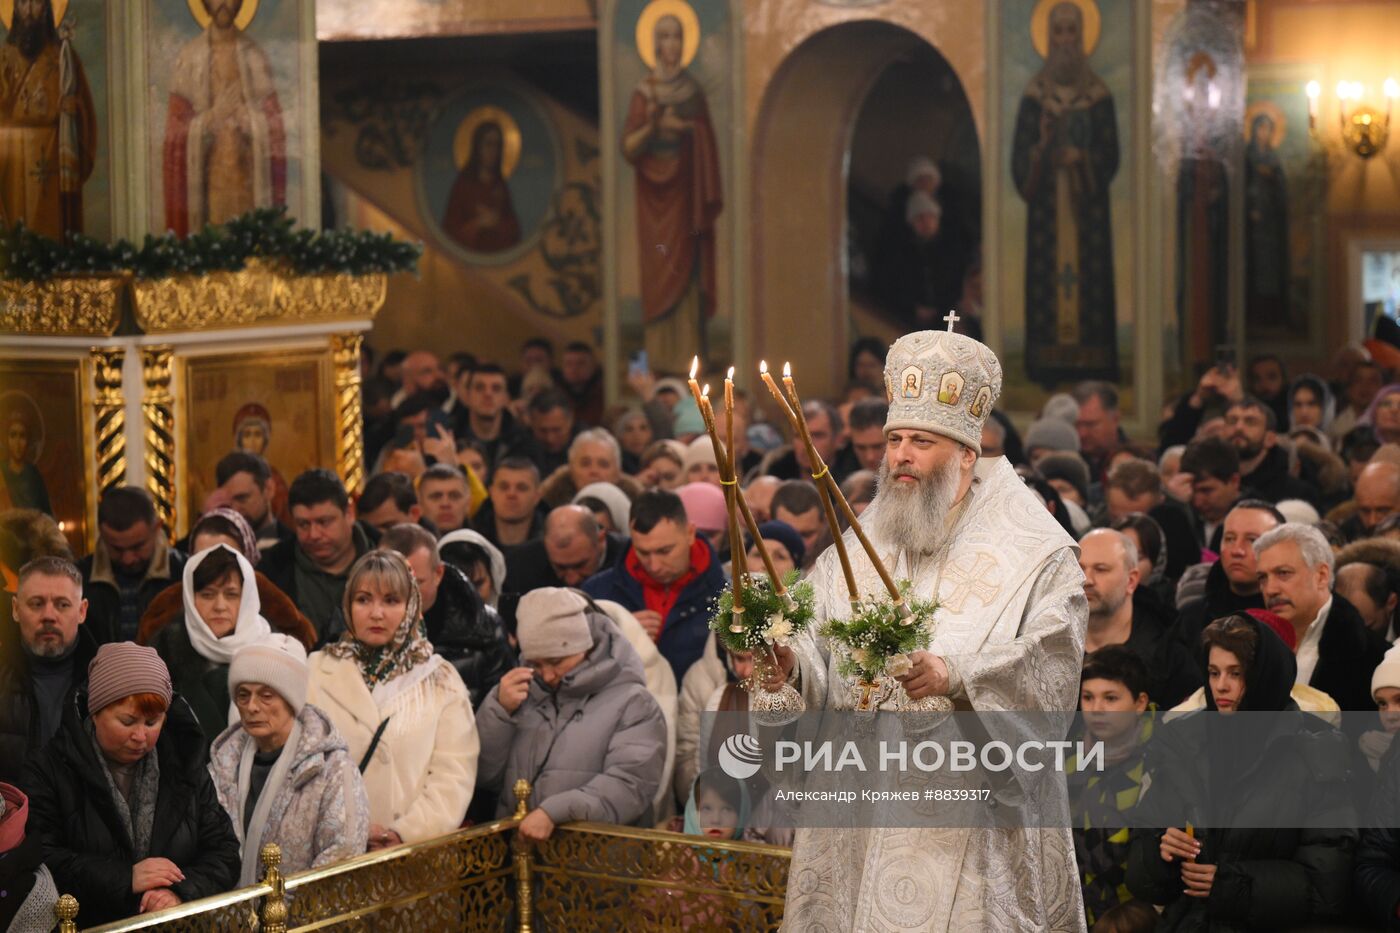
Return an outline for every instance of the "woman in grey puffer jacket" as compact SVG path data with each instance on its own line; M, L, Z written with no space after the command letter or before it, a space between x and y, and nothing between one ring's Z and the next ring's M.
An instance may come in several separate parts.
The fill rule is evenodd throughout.
M305 649L286 635L274 634L262 643L244 647L235 654L229 669L229 690L241 721L225 730L212 744L209 768L220 803L230 817L241 846L240 887L255 883L261 877L259 861L261 845L273 841L282 848L281 870L287 874L337 862L366 852L369 829L369 805L361 774L349 754L345 742L325 712L305 702L308 678Z
M531 782L533 808L520 828L525 838L547 839L557 823L586 820L647 826L664 767L666 727L661 708L646 688L643 667L638 655L607 616L590 610L584 596L563 588L541 588L523 596L517 611L520 656L527 666L509 671L483 702L476 715L482 750L478 784L499 791L498 815L506 817L513 808L511 789L518 778Z

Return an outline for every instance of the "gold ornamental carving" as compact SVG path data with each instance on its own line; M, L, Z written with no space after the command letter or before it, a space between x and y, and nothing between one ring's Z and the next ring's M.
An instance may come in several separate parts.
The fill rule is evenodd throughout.
M93 398L95 457L97 472L97 493L99 498L109 490L124 483L127 465L125 410L125 401L122 389L125 348L93 347L90 352L93 374Z
M293 275L278 265L254 259L243 270L135 281L132 286L136 321L146 333L162 333L186 330L373 318L383 304L387 293L387 275Z
M105 276L90 275L52 279L44 282L0 281L0 333L11 335L105 337L114 333L121 320L121 296L127 280L126 276Z
M168 345L144 347L142 359L144 390L142 406L144 423L146 486L154 501L157 514L170 535L174 533L176 517L176 449L174 400L171 388L173 373L173 348Z
M362 490L365 480L365 471L360 362L363 337L360 333L334 335L330 338L335 377L337 457L337 471L349 492L355 496Z

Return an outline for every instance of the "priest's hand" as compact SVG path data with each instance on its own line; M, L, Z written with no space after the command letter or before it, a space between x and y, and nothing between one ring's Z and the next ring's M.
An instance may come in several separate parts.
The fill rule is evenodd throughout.
M796 663L795 654L790 647L774 644L773 653L778 663L777 669L768 668L766 677L763 683L764 688L771 692L776 692L787 682Z
M912 665L909 671L896 678L903 686L910 699L915 700L931 696L946 696L949 689L948 669L943 659L926 651L915 651L910 656Z

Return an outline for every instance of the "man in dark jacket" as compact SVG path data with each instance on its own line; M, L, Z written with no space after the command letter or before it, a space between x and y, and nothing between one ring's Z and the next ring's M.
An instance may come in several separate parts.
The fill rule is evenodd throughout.
M149 493L137 487L125 486L112 489L103 495L98 510L98 541L96 549L78 565L83 578L83 592L89 603L87 624L98 643L132 640L136 637L140 619L153 598L164 589L180 581L186 555L169 545Z
M1288 454L1277 444L1275 414L1268 405L1255 398L1247 397L1228 406L1225 415L1227 437L1239 454L1242 486L1249 496L1275 503L1288 499L1301 499L1316 506L1320 498L1318 489L1288 473Z
M1313 526L1287 522L1263 536L1254 544L1261 590L1267 608L1291 623L1297 635L1297 684L1307 684L1331 696L1344 711L1371 711L1376 707L1370 692L1371 675L1383 657L1387 646L1382 637L1368 628L1358 611L1344 599L1331 593L1335 557L1325 538Z
M87 667L98 647L84 622L89 606L82 596L82 578L74 564L57 557L41 557L20 568L13 610L16 629L0 637L0 782L17 783L26 758L49 741L58 730L62 712L74 691L86 681Z
M303 473L292 482L289 491L289 503L293 518L295 539L281 543L264 554L258 569L290 598L316 629L320 646L338 638L345 625L341 603L349 569L357 559L371 548L368 536L356 523L355 508L339 478L326 469L312 469Z
M542 491L542 480L537 467L528 459L510 457L500 461L492 475L488 491L489 498L472 518L471 526L491 543L506 553L538 538L542 533L547 509L541 505Z
M379 547L401 553L412 570L420 590L426 633L436 652L454 665L468 689L474 710L507 670L515 665L515 657L498 618L487 607L462 571L443 562L438 556L436 542L430 533L416 524L402 524L385 531Z
M627 547L627 538L605 532L589 509L580 505L563 505L551 511L546 520L542 537L512 550L506 557L507 575L497 607L509 630L514 631L516 606L523 594L542 587L581 587L586 580L619 561Z
M725 575L709 544L696 534L695 526L689 522L682 499L672 492L659 490L641 494L633 503L631 515L631 542L619 562L586 581L581 589L593 598L612 600L632 612L669 662L679 684L686 671L703 653L715 601L725 585Z
M278 519L273 510L274 484L271 468L261 456L243 451L234 451L222 458L216 466L216 481L219 493L229 506L247 519L257 538L259 550L264 551L293 537L292 531Z
M1086 654L1109 645L1122 645L1134 652L1152 674L1147 687L1148 697L1160 708L1168 709L1182 701L1200 686L1200 677L1193 655L1169 634L1169 611L1148 590L1139 588L1138 554L1135 544L1121 532L1109 529L1097 529L1080 540L1080 564L1085 576L1085 594L1090 609L1085 645Z
M494 471L504 458L529 457L534 453L534 442L528 430L516 422L507 407L510 400L505 372L498 364L482 363L472 369L466 379L466 395L455 411L454 434L457 440L475 441L483 447L488 468Z
M1263 535L1285 522L1284 516L1272 505L1261 500L1242 500L1228 513L1222 526L1221 557L1216 563L1189 568L1181 584L1187 586L1187 577L1196 575L1197 567L1205 569L1204 596L1185 603L1180 610L1176 627L1176 638L1193 654L1199 650L1201 633L1208 624L1218 618L1252 609L1264 609L1264 599L1260 594L1254 543Z

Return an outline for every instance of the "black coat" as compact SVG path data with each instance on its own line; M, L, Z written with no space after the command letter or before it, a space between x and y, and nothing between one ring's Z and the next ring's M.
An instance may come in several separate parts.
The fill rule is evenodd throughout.
M89 555L77 564L83 579L83 596L89 604L85 623L99 644L134 639L137 631L125 632L121 631L121 594L117 587L106 580L92 580L94 555ZM140 584L137 617L143 614L155 596L170 586L180 582L187 556L173 546L169 550L169 578L147 578Z
M65 712L64 724L53 741L27 765L21 787L30 798L29 830L42 838L45 863L53 874L59 890L77 897L85 926L106 923L138 913L141 895L132 893L133 843L114 807L105 767L86 731L87 697L80 691ZM189 706L176 694L154 753L159 756L160 784L148 856L167 858L180 868L186 879L170 888L183 902L224 892L236 886L240 869L239 843L205 766L203 737Z
M1157 931L1276 931L1341 917L1349 911L1352 858L1357 834L1355 826L1355 812L1347 785L1349 758L1346 739L1321 718L1292 709L1273 718L1273 732L1261 741L1263 752L1236 779L1245 789L1227 827L1212 827L1207 817L1192 821L1203 847L1198 861L1218 866L1211 894L1205 899L1184 896L1179 863L1162 861L1159 848L1162 831L1134 830L1128 859L1127 884L1134 896L1166 907ZM1182 828L1180 814L1198 812L1211 799L1206 724L1215 713L1201 710L1164 725L1148 748L1149 790L1142 795L1135 818L1148 825ZM1270 828L1279 813L1307 814L1308 828Z
M506 557L507 572L498 601L497 609L509 632L514 632L516 627L516 610L521 597L532 590L545 587L563 587L567 585L556 575L549 560L544 541L541 537L513 549ZM606 549L599 571L614 566L621 558L630 543L628 539L616 534L607 534L605 545Z
M1288 473L1288 456L1282 448L1275 446L1268 451L1258 467L1252 472L1241 477L1241 485L1245 492L1244 498L1258 498L1275 504L1286 499L1301 499L1317 507L1321 499L1319 490Z
M1249 610L1265 608L1262 596L1259 592L1241 596L1231 589L1222 564L1217 562L1211 566L1206 578L1204 598L1187 604L1179 611L1175 628L1175 637L1193 656L1200 650L1201 634L1208 625L1217 619Z
M1172 617L1170 611L1152 591L1140 586L1133 595L1132 631L1125 645L1140 657L1150 674L1149 697L1160 709L1170 709L1188 698L1202 683L1195 655L1174 638L1171 629Z
M1344 711L1371 712L1377 707L1370 693L1371 677L1383 658L1388 647L1382 637L1367 627L1358 611L1342 597L1334 594L1330 612L1319 642L1319 658L1308 684L1330 695Z
M171 675L173 688L185 701L195 716L203 735L206 758L209 745L229 724L230 696L228 686L229 665L214 663L198 653L189 639L185 617L181 616L162 628L151 640L149 646L155 649L165 663Z
M437 654L453 664L470 693L473 709L477 708L484 697L517 662L498 617L482 601L467 577L459 568L443 563L444 573L433 607L424 614L427 636Z
M1400 745L1393 744L1381 763L1367 828L1362 830L1356 854L1355 893L1369 919L1387 930L1400 930L1400 921L1396 912L1400 904Z
M17 784L27 758L41 748L40 719L36 706L36 698L27 654L18 642L17 627L4 636L5 643L0 649L0 782ZM97 651L97 643L84 623L77 629L77 644L73 656L73 683L69 690L69 699L86 681L88 665Z

